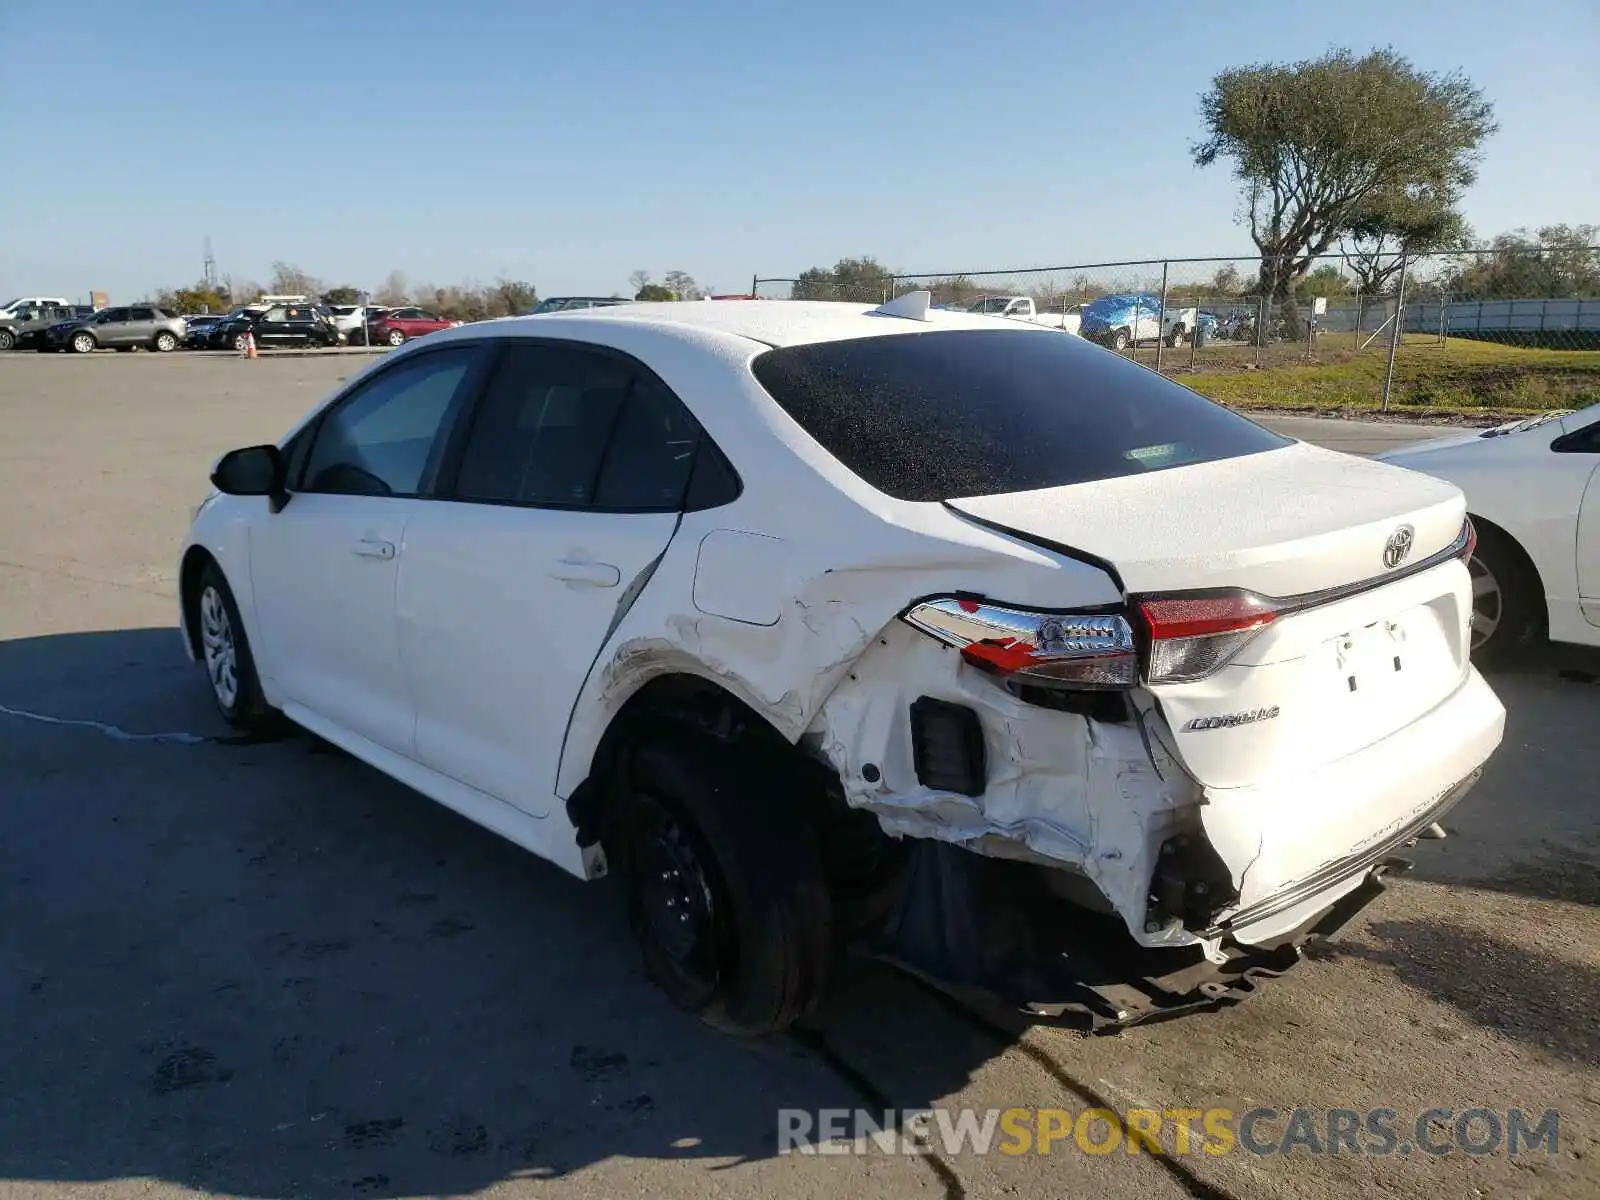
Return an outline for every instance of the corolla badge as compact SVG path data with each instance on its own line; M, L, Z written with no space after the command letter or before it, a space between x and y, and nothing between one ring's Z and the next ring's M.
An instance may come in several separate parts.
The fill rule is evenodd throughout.
M1415 537L1414 528L1409 524L1399 526L1389 537L1385 544L1383 554L1383 564L1386 569L1394 569L1401 565L1410 555Z
M1217 729L1234 728L1277 718L1280 714L1280 706L1275 705L1245 711L1192 718L1181 727L1182 732L1194 732Z

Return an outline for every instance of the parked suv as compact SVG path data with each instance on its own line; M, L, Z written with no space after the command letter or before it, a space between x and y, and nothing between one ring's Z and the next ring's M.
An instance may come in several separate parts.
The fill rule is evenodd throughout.
M243 349L245 336L252 333L259 346L336 346L340 340L340 334L327 310L304 304L291 305L275 305L263 311L241 310L213 328L207 342L215 348Z
M146 348L168 353L183 344L187 334L185 319L153 306L137 305L104 309L88 317L51 326L45 333L46 342L40 349L69 349L79 353L87 353L99 348L112 348L123 351Z
M42 306L17 307L10 316L0 316L0 351L33 348L41 344L44 332L53 325L93 315L93 309L87 306L58 305Z
M403 307L390 310L374 320L367 327L368 340L373 344L385 344L396 347L410 339L453 327L459 323L418 307Z

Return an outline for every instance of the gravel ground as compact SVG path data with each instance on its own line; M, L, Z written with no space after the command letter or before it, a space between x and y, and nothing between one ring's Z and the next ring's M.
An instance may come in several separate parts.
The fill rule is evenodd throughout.
M849 971L814 1024L795 1036L745 1045L677 1013L641 978L611 889L581 884L309 738L249 744L227 738L174 637L174 552L211 460L226 448L272 438L366 359L338 356L0 356L0 707L84 724L52 724L0 711L0 1080L0 1197L236 1195L759 1196L1593 1196L1600 1192L1600 860L1598 656L1554 649L1493 680L1511 712L1506 744L1438 842L1333 947L1236 1009L1093 1040L1046 1027L1006 1036L886 968ZM1085 1154L1063 1142L1050 1156L776 1156L777 1108L934 1106L1394 1108L1407 1135L1412 1115L1429 1107L1560 1110L1557 1155L1209 1155ZM1267 418L1294 435L1364 453L1429 430ZM125 733L192 735L129 741Z

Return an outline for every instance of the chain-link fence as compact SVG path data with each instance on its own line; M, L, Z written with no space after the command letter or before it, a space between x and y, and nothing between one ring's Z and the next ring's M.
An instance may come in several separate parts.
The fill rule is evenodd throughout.
M916 289L928 289L936 306L1006 316L1072 332L1132 357L1226 403L1313 408L1364 406L1480 410L1575 408L1600 401L1600 247L1546 248L1518 245L1485 250L1404 256L1398 253L1330 255L1304 262L1247 257L1146 260L999 271L888 273L869 262L846 261L834 272L812 270L796 278L755 278L751 292L771 299L831 299L873 304Z

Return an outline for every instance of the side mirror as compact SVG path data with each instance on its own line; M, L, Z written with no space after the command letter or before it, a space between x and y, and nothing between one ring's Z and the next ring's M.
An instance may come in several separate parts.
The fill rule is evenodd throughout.
M273 511L278 511L286 497L284 490L284 460L277 446L271 445L260 445L233 450L223 455L211 474L211 483L224 494L244 496L264 495L272 497L274 501Z

